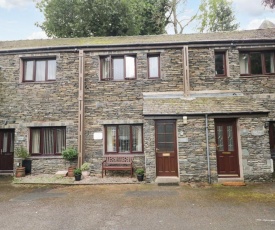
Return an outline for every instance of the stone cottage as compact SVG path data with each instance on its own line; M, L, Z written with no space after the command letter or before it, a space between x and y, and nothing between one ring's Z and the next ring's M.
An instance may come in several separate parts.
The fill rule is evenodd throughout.
M152 182L161 177L175 178L180 181L201 181L216 182L225 180L258 181L270 180L273 170L272 155L275 151L275 72L274 68L275 38L275 28L257 30L198 34L121 37L101 37L66 39L0 41L0 173L12 173L18 165L18 160L14 155L14 148L24 145L31 154L33 174L46 173L54 173L67 167L60 154L63 148L73 146L79 148L78 166L85 161L91 163L91 171L95 174L101 173L101 164L104 156L117 154L134 155L134 167L143 167L146 172L146 181Z

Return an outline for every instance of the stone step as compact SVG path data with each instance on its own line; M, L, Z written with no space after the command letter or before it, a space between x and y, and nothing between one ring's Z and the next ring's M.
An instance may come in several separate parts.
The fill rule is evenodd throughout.
M179 177L157 177L155 181L156 184L161 185L167 185L165 186L174 185L179 185L180 180Z

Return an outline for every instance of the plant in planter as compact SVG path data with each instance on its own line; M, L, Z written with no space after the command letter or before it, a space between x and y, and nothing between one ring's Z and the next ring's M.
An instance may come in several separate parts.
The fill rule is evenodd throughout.
M68 169L68 177L72 177L74 176L74 172L75 166L72 166L72 161L76 159L78 157L78 153L76 149L72 147L69 147L62 151L62 157L66 160L70 162L70 165Z
M28 151L25 147L21 146L15 149L15 153L17 156L18 157L23 159L22 162L22 167L17 167L16 172L16 177L21 177L26 175L24 174L30 174L31 172L31 165L32 161L29 159L27 159L30 155Z
M81 167L82 175L84 177L86 177L90 175L90 166L91 164L87 162L84 162Z
M144 169L142 168L138 168L137 170L136 168L136 173L138 181L143 181L144 177Z
M82 172L80 168L78 168L74 169L75 182L76 181L80 181L81 180L81 176Z

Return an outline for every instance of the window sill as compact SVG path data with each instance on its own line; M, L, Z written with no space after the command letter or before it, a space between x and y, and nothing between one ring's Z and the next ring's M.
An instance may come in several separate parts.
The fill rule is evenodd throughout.
M126 154L120 153L106 153L102 156L105 157L110 156L114 156L119 155L119 156L123 155L128 156L141 157L145 157L145 154L143 153L124 153Z
M56 81L48 81L34 82L23 81L19 83L23 85L26 84L52 84L58 82Z
M62 159L64 158L60 155L51 155L47 156L41 155L33 155L27 159Z

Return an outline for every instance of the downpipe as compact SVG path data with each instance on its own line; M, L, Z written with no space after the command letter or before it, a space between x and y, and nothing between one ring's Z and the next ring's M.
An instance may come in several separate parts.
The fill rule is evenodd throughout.
M207 159L208 175L208 183L211 184L211 175L210 162L209 147L209 139L208 134L209 136L208 123L208 116L209 115L205 114L205 122L206 138L206 149Z

